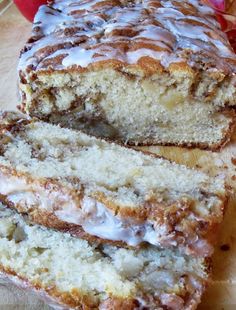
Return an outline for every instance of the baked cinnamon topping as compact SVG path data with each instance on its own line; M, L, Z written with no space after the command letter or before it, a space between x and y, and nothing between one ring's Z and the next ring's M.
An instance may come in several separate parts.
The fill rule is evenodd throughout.
M169 1L146 0L140 1L99 0L87 1L55 1L50 5L41 7L35 19L32 36L21 56L19 70L49 70L53 69L60 70L75 66L85 68L94 63L108 61L114 61L123 65L138 65L147 74L149 70L139 61L144 57L148 57L165 68L169 68L171 64L185 63L190 67L199 66L201 61L207 66L215 66L225 70L230 70L231 61L235 66L235 55L225 35L219 30L219 26L215 19L213 10L196 0L184 1L173 0ZM221 61L216 63L217 58Z
M212 9L196 0L162 0L124 1L115 0L71 1L63 1L57 0L46 6L42 6L35 18L32 35L21 54L19 66L19 85L21 96L21 110L40 119L75 129L80 129L95 136L104 137L133 145L141 144L145 145L154 144L196 146L203 148L217 149L229 141L235 124L236 70L236 57L225 35L216 20Z

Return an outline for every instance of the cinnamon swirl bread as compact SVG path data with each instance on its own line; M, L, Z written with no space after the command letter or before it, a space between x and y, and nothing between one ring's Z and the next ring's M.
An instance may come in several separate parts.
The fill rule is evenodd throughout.
M19 84L22 101L21 109L32 116L68 127L84 130L91 134L116 139L129 144L169 144L205 147L213 149L218 148L228 141L234 124L234 109L236 102L236 79L235 75L236 57L226 37L215 18L213 10L197 0L79 0L54 0L47 6L42 6L35 18L32 35L22 51L19 66Z
M0 200L9 206L29 216L32 221L52 228L71 233L72 235L101 243L110 243L120 246L138 246L145 242L154 245L167 248L178 247L181 252L198 256L208 256L212 254L212 245L217 233L217 229L222 220L226 198L226 192L224 182L221 176L212 178L202 172L190 169L153 155L140 152L95 138L78 131L63 128L36 120L22 119L19 115L3 113L0 122Z
M195 309L199 303L209 277L209 260L202 258L193 258L180 254L178 250L164 250L150 246L144 249L124 249L113 246L105 245L90 244L85 240L74 238L69 235L58 232L35 225L31 225L17 213L0 205L0 276L5 277L17 285L29 290L32 290L57 309L74 309L127 310L150 309L191 310Z

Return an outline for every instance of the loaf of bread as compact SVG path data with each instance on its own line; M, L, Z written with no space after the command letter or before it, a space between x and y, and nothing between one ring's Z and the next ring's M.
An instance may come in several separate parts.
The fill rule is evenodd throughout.
M71 237L69 234L58 232L35 225L31 225L17 213L0 205L0 276L6 277L19 286L30 289L47 299L47 302L61 307L56 309L76 309L127 310L150 309L188 310L195 309L206 286L210 270L209 260L204 258L193 258L180 254L178 250L164 250L151 246L141 249L131 250L108 245L89 244L86 240Z
M163 158L137 151L98 139L77 131L63 128L36 120L22 119L18 114L10 113L3 113L0 120L0 200L9 206L29 216L32 221L45 226L68 232L75 236L102 243L112 243L116 245L136 246L145 242L158 246L169 248L178 246L181 252L198 256L209 256L212 252L212 246L218 227L222 220L226 198L226 190L222 176L212 178L204 173L170 162Z
M19 66L19 85L22 101L21 110L32 116L68 127L84 130L90 134L114 139L131 144L165 144L195 146L214 149L219 148L230 139L235 117L234 108L236 101L236 57L226 37L215 18L213 10L197 0L92 0L58 0L50 1L50 5L41 7L35 18L32 35L22 51Z

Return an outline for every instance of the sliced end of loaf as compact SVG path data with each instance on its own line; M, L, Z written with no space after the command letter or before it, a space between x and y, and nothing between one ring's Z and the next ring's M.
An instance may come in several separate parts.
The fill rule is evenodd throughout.
M234 109L223 107L220 103L214 104L210 98L206 103L202 94L199 98L192 98L189 93L194 83L190 81L188 76L168 76L164 75L140 80L135 77L127 79L127 74L111 69L105 69L92 72L79 73L69 72L38 73L37 79L33 78L29 85L22 84L21 88L25 98L22 110L31 115L50 122L72 128L82 130L90 134L100 137L107 138L125 143L139 145L157 144L195 146L203 148L216 149L222 147L230 138L235 121ZM205 85L209 89L214 88L214 93L219 93L217 100L222 96L234 96L226 91L216 90L213 85ZM205 84L210 83L208 76L205 81L200 83L198 92L206 93L208 89L202 89ZM214 76L210 82L214 85Z

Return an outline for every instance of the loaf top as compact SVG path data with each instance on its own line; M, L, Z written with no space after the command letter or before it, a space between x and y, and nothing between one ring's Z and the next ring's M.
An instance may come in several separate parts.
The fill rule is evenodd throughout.
M193 70L207 69L214 74L218 71L227 74L235 73L236 57L225 35L220 29L220 25L216 20L212 9L196 0L173 0L169 1L151 0L90 0L57 0L46 6L41 6L35 18L32 35L22 52L19 66L19 70L34 71L43 71L62 70L70 68L80 71L91 70L107 67L120 68L128 73L134 73L141 76L150 75L164 70L189 72Z

